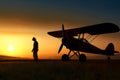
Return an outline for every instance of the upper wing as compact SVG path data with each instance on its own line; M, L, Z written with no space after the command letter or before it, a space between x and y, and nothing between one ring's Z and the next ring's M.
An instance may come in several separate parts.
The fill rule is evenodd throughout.
M87 33L91 35L103 34L107 33L111 33L118 32L120 30L118 26L112 23L103 23L101 24L91 25L89 26L78 28L64 30L64 33L69 36L77 36L79 34L83 33ZM62 30L60 30L56 31L48 32L49 35L59 38L62 37Z

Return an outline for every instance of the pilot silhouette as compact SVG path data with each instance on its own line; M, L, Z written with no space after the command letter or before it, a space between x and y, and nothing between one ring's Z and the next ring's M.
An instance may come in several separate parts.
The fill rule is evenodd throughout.
M35 37L33 37L32 40L33 42L34 40L33 49L32 49L34 61L38 61L38 53L37 55L38 49L38 43Z

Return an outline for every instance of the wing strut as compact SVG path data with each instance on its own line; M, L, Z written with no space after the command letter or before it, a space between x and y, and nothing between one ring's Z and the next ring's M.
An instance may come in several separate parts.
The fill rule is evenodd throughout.
M95 35L90 41L91 42L96 39L99 35Z
M91 35L89 35L85 38L88 40L93 36Z

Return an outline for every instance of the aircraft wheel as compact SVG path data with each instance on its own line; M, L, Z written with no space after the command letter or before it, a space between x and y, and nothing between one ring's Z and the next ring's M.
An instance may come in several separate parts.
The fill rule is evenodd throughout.
M69 56L67 54L63 54L62 57L62 61L69 61Z
M81 62L85 62L86 60L86 56L83 54L82 53L79 57L79 61Z

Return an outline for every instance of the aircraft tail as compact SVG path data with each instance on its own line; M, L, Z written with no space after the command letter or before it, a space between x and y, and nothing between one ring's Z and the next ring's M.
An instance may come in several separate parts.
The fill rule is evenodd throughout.
M114 51L114 47L113 43L109 43L106 48L105 50L110 50Z
M115 51L114 44L113 43L109 43L105 50L106 51L106 55L114 55L114 53L120 53L117 51Z

